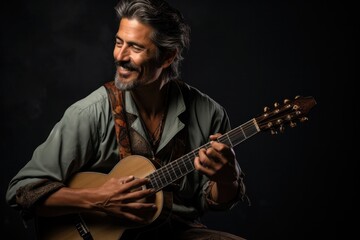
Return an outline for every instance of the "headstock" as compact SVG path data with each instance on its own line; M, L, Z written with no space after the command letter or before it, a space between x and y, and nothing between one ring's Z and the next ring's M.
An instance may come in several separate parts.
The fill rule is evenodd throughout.
M270 108L266 107L264 109L264 113L260 116L255 119L261 131L265 131L270 130L272 134L277 134L278 131L283 132L287 124L291 127L295 127L297 124L297 122L303 122L309 120L306 116L310 109L316 105L316 102L314 98L310 96L306 97L296 96L294 100L285 99L283 103L284 104L274 103L274 109L270 111Z

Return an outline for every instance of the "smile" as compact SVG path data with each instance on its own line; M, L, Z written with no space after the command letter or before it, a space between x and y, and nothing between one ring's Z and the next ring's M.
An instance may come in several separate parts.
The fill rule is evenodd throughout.
M133 71L126 68L121 67L120 65L117 70L119 75L123 77L126 77L130 75Z

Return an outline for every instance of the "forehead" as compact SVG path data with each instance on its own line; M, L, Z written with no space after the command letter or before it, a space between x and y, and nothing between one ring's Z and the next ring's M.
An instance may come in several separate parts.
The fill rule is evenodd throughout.
M151 38L151 36L154 30L153 29L150 25L144 24L135 19L122 18L120 22L119 27L117 34L117 36L124 40L125 41L138 42L144 44L148 44L152 43Z

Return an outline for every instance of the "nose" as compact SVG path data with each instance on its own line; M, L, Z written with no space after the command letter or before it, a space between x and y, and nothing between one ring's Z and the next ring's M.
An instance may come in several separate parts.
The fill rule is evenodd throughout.
M114 50L114 57L116 61L128 61L130 57L129 52L129 47L124 44L120 47L116 47Z

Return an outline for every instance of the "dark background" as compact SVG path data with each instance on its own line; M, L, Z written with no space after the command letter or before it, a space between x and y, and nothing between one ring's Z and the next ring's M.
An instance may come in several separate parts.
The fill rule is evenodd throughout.
M296 95L313 96L318 104L308 113L309 121L278 135L261 133L236 147L237 158L246 175L247 192L252 202L251 206L236 205L230 212L210 214L203 219L211 227L228 231L250 239L301 239L305 238L346 239L352 234L357 234L358 222L351 218L356 217L357 204L355 199L358 183L356 162L357 156L352 154L359 128L355 114L358 108L355 104L358 92L354 83L359 79L355 35L359 33L356 8L345 1L242 1L234 0L212 1L207 0L187 1L172 1L173 5L180 9L192 27L192 43L182 67L183 79L211 96L226 108L234 127L239 125L261 114L264 106L273 107L274 102L281 102L286 98L293 99ZM113 79L114 69L112 53L115 34L118 26L113 8L117 1L64 1L1 1L1 76L0 100L1 108L1 151L2 155L1 180L1 220L2 234L13 239L34 239L32 224L25 230L17 212L7 206L4 199L8 182L30 158L35 147L44 141L53 126L61 117L65 109L75 101L84 97L105 82Z

